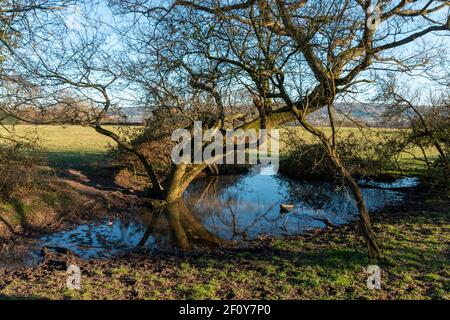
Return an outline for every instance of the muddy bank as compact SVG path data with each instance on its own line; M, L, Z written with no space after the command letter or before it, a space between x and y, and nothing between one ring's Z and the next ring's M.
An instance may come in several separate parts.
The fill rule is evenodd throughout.
M0 199L0 239L1 243L12 242L19 243L47 234L53 233L71 226L86 222L107 219L112 219L134 213L139 210L148 209L151 203L140 195L119 188L111 184L101 184L88 178L79 171L69 170L47 179L40 180L31 185L14 190L7 198Z
M444 196L439 197L417 191L409 194L404 204L387 208L373 215L375 222L375 228L382 242L385 258L377 262L383 270L383 290L371 291L365 287L366 274L364 269L368 264L363 239L358 236L356 223L334 229L330 228L312 231L300 236L280 238L262 237L256 240L240 242L231 246L224 245L213 250L200 249L189 251L177 250L170 252L136 252L106 260L83 260L69 253L44 252L44 261L35 268L23 268L12 270L0 270L0 294L3 298L26 297L49 299L222 299L312 299L328 298L349 299L449 299L448 290L450 271L448 262L449 224L449 198ZM80 291L66 289L67 271L69 264L77 264L82 270L82 287Z
M167 229L171 238L189 246L189 251L181 246L169 248L134 245L123 253L115 253L105 259L81 258L76 252L65 247L38 248L36 265L32 267L14 266L8 269L0 269L0 298L28 297L58 299L225 299L295 299L346 298L351 299L448 298L446 284L449 277L448 258L449 228L449 196L417 188L405 189L402 201L373 212L374 227L381 240L386 259L379 262L386 268L385 275L389 281L384 292L369 292L365 287L365 268L369 263L363 239L359 235L357 222L346 223L304 231L302 235L269 236L256 234L248 241L238 231L236 241L217 242L214 246L192 246L183 239L194 241L211 240L211 234L185 211L178 208L174 212L183 216L172 220L163 214L168 223L178 220L177 229L182 233L174 233L174 228ZM74 207L66 206L45 224L15 230L11 237L0 240L0 251L4 255L26 251L30 241L45 234L54 234L71 226L101 221L109 228L114 219L148 212L150 203L139 195L108 185L99 185L79 172L72 172L67 176L62 176L53 182L61 194L73 193ZM67 267L75 263L82 271L82 291L70 290L66 287ZM140 231L139 235L166 232L164 228L152 229L152 218L144 223L149 229ZM211 194L225 194L207 181L206 187L193 192L203 197L205 190L212 190ZM263 187L264 178L257 181L250 180L252 185ZM312 195L317 195L317 188L308 188ZM274 179L274 188L279 189L278 180ZM373 188L382 188L386 186L374 184ZM239 185L247 189L241 178ZM276 217L287 218L278 212ZM236 193L242 195L242 190L238 189ZM93 233L88 229L85 234Z

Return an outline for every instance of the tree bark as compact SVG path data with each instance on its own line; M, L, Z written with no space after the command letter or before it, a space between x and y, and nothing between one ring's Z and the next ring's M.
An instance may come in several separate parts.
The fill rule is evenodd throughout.
M378 243L375 233L372 228L370 216L367 208L364 201L363 196L361 189L355 180L342 164L340 162L338 158L334 160L338 160L336 165L339 173L343 176L345 183L350 189L355 199L358 211L363 235L366 241L369 255L370 258L377 258L381 257L381 250Z
M181 223L180 216L179 208L176 202L172 202L167 205L165 209L165 215L167 219L169 228L170 228L170 233L172 237L172 241L174 242L176 247L182 249L189 249L191 246L184 228Z
M189 237L198 242L200 242L210 246L214 246L225 242L223 239L217 236L210 232L193 216L191 212L187 207L183 200L181 200L176 203L179 211L181 223Z
M281 87L284 98L290 108L297 119L306 130L318 138L321 142L325 149L326 153L335 169L343 178L345 183L351 190L355 200L358 210L363 235L366 241L368 249L369 258L377 258L381 257L381 251L377 241L375 233L372 228L369 214L363 198L362 192L356 181L353 178L342 162L336 150L335 138L333 135L333 139L331 142L323 132L310 124L305 120L304 115L289 99L283 87ZM333 118L331 116L329 121L333 122Z
M165 199L169 203L171 203L181 199L185 190L187 189L190 184L209 164L203 163L204 164L190 165L184 164L174 165L171 174L169 178Z
M178 200L167 205L165 209L165 216L166 216L172 237L172 240L175 244L177 248L183 249L187 249L191 248L191 240L203 243L210 246L217 245L225 242L224 240L208 231L200 222L198 222L186 206L183 200Z

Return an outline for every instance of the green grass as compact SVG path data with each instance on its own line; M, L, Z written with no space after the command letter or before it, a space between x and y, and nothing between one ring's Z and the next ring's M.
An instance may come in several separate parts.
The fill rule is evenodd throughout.
M348 135L352 134L358 139L368 139L375 143L382 143L398 132L398 129L375 128L371 129L353 128L346 127L342 128L338 128L337 131L338 136L346 138ZM402 152L399 157L399 164L403 173L410 174L422 174L425 169L426 171L426 165L422 152L419 148L412 148L406 152ZM294 127L292 128L284 128L280 130L281 141L280 144L280 153L282 157L286 148L286 144L289 136L289 132L293 131L295 135L301 136L306 142L315 143L319 142L316 137L300 127ZM428 160L432 161L438 158L438 152L433 148L425 149ZM330 127L320 128L328 136L330 136L332 132ZM398 173L397 170L393 173Z
M102 162L111 145L116 147L116 143L111 139L96 132L93 128L87 127L67 125L69 126L40 126L18 125L13 128L18 136L29 136L38 137L39 145L42 149L46 158L51 166L62 167L71 167L86 166ZM353 134L364 139L371 139L376 143L381 141L386 137L394 133L396 129L366 129L362 130L358 128L342 128L338 131L344 136L349 134ZM419 172L425 168L425 164L421 161L413 157L423 158L420 149L412 150L413 155L403 153L401 156L401 166L409 173ZM311 142L316 141L313 136L300 127L292 129L299 132L304 139ZM284 128L280 130L281 136L280 151L282 156L285 149L285 138L289 129ZM433 150L427 150L427 156L431 159L435 158L438 154ZM118 128L110 125L105 127L117 133ZM328 135L332 134L330 128L323 128L324 132ZM0 136L5 133L5 129L0 127Z
M18 136L29 136L38 137L40 145L45 149L52 152L67 152L90 153L99 153L106 152L109 144L114 142L113 140L96 132L93 128L74 125L62 126L56 126L44 125L40 126L18 125L13 127L15 132ZM0 133L5 133L5 129L1 129ZM115 127L108 127L114 130ZM8 129L13 129L9 125Z
M188 254L184 257L147 256L148 260L140 258L120 259L98 265L79 261L83 274L81 292L68 290L65 286L67 274L64 270L51 269L44 265L30 270L17 271L13 281L7 281L6 272L0 269L0 297L35 297L57 299L112 299L116 298L161 299L362 299L450 299L450 272L448 256L449 230L449 201L434 197L407 208L401 217L389 218L391 212L386 214L385 220L375 222L374 226L382 244L385 260L378 262L382 269L382 290L372 291L367 289L365 268L370 264L363 242L354 229L347 227L337 232L327 233L311 240L304 237L272 240L254 248L236 249L223 249L223 253L205 254ZM88 163L101 160L108 151L108 145L113 143L110 139L96 133L93 129L76 126L59 127L47 126L36 127L19 126L15 129L22 134L37 134L50 162L60 165ZM23 203L18 202L0 207L4 210L18 212L17 219L22 220L30 211ZM51 204L68 201L43 193L41 201ZM356 129L345 128L345 132L358 134ZM405 155L405 163L411 160ZM422 207L428 204L432 209Z
M112 139L96 132L93 128L74 125L60 126L54 126L46 125L40 126L18 125L13 127L7 126L9 130L13 129L17 136L22 137L30 137L37 138L38 143L50 165L60 167L72 167L85 166L101 162L111 146L117 145ZM111 126L104 127L118 133L117 127ZM0 136L6 133L5 128L0 128Z

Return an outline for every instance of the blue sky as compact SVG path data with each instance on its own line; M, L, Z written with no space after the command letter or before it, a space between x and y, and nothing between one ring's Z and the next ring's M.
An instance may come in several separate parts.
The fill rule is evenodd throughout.
M63 14L66 24L72 30L66 40L68 42L77 41L78 32L83 24L82 17L87 14L92 19L99 20L97 31L103 29L104 34L108 34L104 45L112 50L122 50L123 54L131 56L131 52L127 51L123 45L120 36L111 31L108 25L126 25L130 17L120 16L114 16L105 1L100 0L94 4L88 0L86 3L80 2L79 7L72 7ZM410 55L422 51L422 48L432 45L445 49L436 58L439 60L434 69L429 72L434 76L439 75L445 76L445 73L450 69L448 48L450 48L450 38L448 32L440 32L438 33L430 34L398 49L394 49L399 55ZM412 91L420 89L424 91L424 100L428 97L427 91L430 92L444 90L445 87L437 85L425 77L423 72L419 70L409 74L402 72L396 72L395 74L402 86L403 91ZM365 101L370 100L376 90L375 85L364 86L364 92L357 96L358 100ZM136 91L134 89L129 91L124 90L119 94L126 99L134 99L133 93ZM435 17L441 19L447 15L449 11L445 10ZM360 77L366 77L368 73L363 73ZM381 31L386 27L381 24L380 29ZM383 76L383 72L378 72L379 76ZM78 10L82 13L78 16ZM81 21L77 21L80 17Z

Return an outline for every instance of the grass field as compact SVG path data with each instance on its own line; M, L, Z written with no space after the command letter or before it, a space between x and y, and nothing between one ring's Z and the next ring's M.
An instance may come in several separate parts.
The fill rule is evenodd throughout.
M20 137L26 136L37 137L39 145L42 149L46 158L51 166L64 167L71 167L84 166L102 162L110 147L117 144L111 139L98 133L93 129L89 127L75 126L51 126L47 125L39 126L18 125L13 128L9 126L8 130L13 130ZM344 136L349 134L353 134L362 139L373 139L375 144L395 132L395 129L375 129L341 128L339 132ZM406 172L420 172L426 165L422 162L414 158L414 156L421 158L421 154L420 150L413 150L413 155L404 153L401 158L401 164ZM281 129L281 137L280 150L282 156L286 139L288 130L292 129ZM301 133L305 140L313 142L315 138L301 128L294 128L294 130ZM427 157L432 158L438 155L432 150L427 150L428 154ZM328 136L332 131L328 128L323 128L324 131ZM5 128L0 128L0 135L7 133ZM110 125L109 129L117 132L119 129ZM134 130L141 130L137 127L130 127Z
M38 126L18 125L13 128L9 126L8 130L14 130L15 134L20 137L24 137L37 138L38 144L51 166L64 167L75 167L88 165L97 162L101 162L111 146L116 146L116 143L110 138L96 132L93 128L80 126L54 126L46 125ZM0 135L5 134L6 128L0 128ZM107 127L116 132L119 130L115 127Z
M374 227L383 248L384 259L376 262L368 260L363 240L358 234L356 224L322 233L286 238L264 239L246 247L238 248L224 248L216 252L197 252L182 254L153 254L146 257L132 255L107 261L76 261L83 271L83 283L80 291L66 289L67 271L49 261L36 267L16 270L0 269L0 300L26 297L54 299L296 299L449 299L450 270L448 258L449 228L449 199L439 194L419 194L420 190L411 192L407 202L374 214ZM36 135L51 164L62 166L84 165L102 160L113 141L97 133L93 129L76 126L59 127L53 126L17 126L16 131L19 136ZM382 268L382 290L368 290L366 286L367 273L364 268L375 263ZM69 193L56 197L51 190L45 190L46 196L42 198L48 204L70 203ZM344 128L343 133L356 133L362 138L368 138L356 129ZM405 155L402 161L406 164L414 157ZM48 223L48 209L44 206L45 222ZM386 130L385 134L391 134L393 130ZM65 212L75 212L64 207ZM305 134L306 139L314 140Z
M372 141L375 144L384 142L398 132L398 129L377 128L367 129L345 127L336 129L338 137L344 138L352 134L358 139L363 139ZM426 168L426 163L422 160L424 159L422 151L418 148L412 148L407 152L403 152L400 154L399 163L404 174L421 174ZM306 141L319 143L319 140L301 127L296 127L292 128L286 128L281 130L280 133L281 138L280 149L281 157L283 154L284 145L288 136L288 132L292 130L298 135L298 134ZM438 152L434 149L431 148L426 150L425 149L428 160L432 161L438 157ZM322 131L328 136L332 135L331 128L322 128Z

